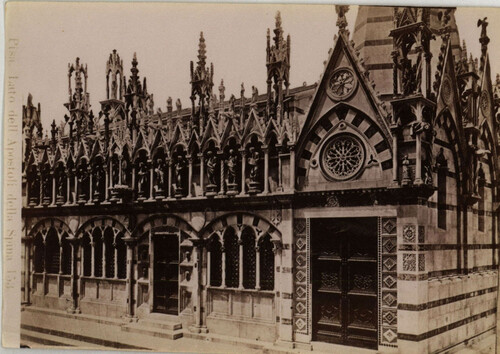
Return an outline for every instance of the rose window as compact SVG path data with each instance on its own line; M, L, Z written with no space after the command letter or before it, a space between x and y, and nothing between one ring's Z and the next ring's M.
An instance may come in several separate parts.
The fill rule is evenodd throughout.
M335 137L328 142L323 150L321 160L323 169L331 178L338 180L346 180L355 176L360 171L363 166L365 155L364 149L361 142L358 139L351 135L342 134Z

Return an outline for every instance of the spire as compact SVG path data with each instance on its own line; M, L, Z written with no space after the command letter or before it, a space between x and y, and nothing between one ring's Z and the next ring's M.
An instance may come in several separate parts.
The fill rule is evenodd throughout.
M488 24L486 16L483 20L479 19L477 23L477 27L481 26L481 32L480 36L479 41L481 44L481 56L480 67L480 71L483 71L486 60L487 48L490 41L490 39L487 34L487 28Z
M266 51L267 55L266 59L267 73L267 96L266 119L273 118L278 119L283 116L283 97L288 94L289 82L290 58L290 38L289 34L285 42L283 35L281 15L277 11L274 32L275 36L273 38L274 42L271 46L270 35L270 30L267 31L267 47Z
M203 34L203 32L200 32L199 46L198 53L198 67L204 67L206 64L206 47L205 40Z
M339 35L344 34L348 37L350 32L346 29L348 24L345 14L349 11L349 5L335 5L335 9L337 14L337 20L336 24L339 29Z
M275 18L275 25L274 34L275 32L274 40L276 47L280 47L282 42L284 41L283 37L283 33L281 16L280 11L277 11Z
M80 59L81 58L77 57L74 64L68 64L68 87L69 99L65 106L70 110L81 110L85 112L88 111L89 107L87 88L87 80L88 76L87 65L80 64ZM73 90L71 79L74 74L74 88Z
M108 60L106 64L106 87L107 99L122 99L124 92L123 82L121 78L123 77L123 62L120 57L115 48L110 54Z
M192 126L199 129L199 134L202 135L209 108L210 108L212 98L213 78L214 69L212 64L208 68L206 64L206 48L205 39L201 31L198 48L198 61L195 69L193 61L190 62L191 84L191 94L192 110L191 114L192 122L191 121ZM198 109L195 107L198 102Z
M225 98L225 90L224 81L225 80L221 79L221 82L219 86L219 99L222 104Z

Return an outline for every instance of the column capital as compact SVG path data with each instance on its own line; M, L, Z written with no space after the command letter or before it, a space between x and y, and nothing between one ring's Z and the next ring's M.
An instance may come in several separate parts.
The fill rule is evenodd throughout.
M123 242L124 241L128 248L129 247L133 247L135 244L137 240L137 239L129 236L127 237L122 238Z

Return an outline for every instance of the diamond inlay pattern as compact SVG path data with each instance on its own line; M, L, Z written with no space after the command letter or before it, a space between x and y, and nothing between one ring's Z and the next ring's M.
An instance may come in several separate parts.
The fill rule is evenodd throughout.
M394 347L397 343L397 243L397 218L382 218L380 227L382 233L379 259L381 263L379 267L381 274L381 289L380 295L379 323L380 336L379 338L380 344ZM414 225L405 225L403 228L403 239L405 243L414 243L417 237Z
M308 293L308 248L308 236L309 228L307 219L304 218L294 219L294 244L295 244L293 257L294 267L293 271L294 275L294 288L293 315L294 331L298 333L308 334L308 320L309 316Z

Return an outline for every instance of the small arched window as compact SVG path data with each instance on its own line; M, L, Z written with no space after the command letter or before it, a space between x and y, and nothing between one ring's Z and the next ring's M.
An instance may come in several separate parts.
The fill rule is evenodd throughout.
M61 266L62 274L69 275L71 274L72 256L72 247L70 243L67 239L68 237L67 233L64 233L61 240L62 253Z
M224 234L224 246L226 258L225 271L225 283L227 287L231 287L236 288L239 286L239 248L238 239L233 228L228 227Z
M105 271L105 278L114 278L115 274L115 255L114 238L114 234L112 228L107 227L104 232L104 238L105 258L106 262L105 263L106 268Z
M86 276L91 276L92 274L92 262L91 264L92 256L92 248L90 238L88 233L85 233L82 238L81 243L82 250L83 254L82 253L83 269L83 275Z
M242 238L243 250L243 287L246 289L251 289L255 288L256 284L256 261L255 238L255 233L249 226L243 230L241 237Z
M45 246L45 269L47 273L52 274L58 274L60 270L60 245L58 236L57 232L54 228L50 228L48 232L46 237Z
M102 232L100 228L95 228L92 235L93 240L93 244L94 270L94 277L102 277L103 275L103 238Z
M117 277L120 279L125 279L126 277L126 246L124 241L123 240L123 235L120 231L116 237L115 242L117 253Z
M274 258L273 245L271 241L271 237L268 235L266 235L261 238L259 242L260 264L260 288L263 290L274 290Z
M42 273L44 270L44 261L45 247L44 243L43 238L40 232L38 232L35 237L34 244L34 272L37 273Z
M210 286L222 286L222 246L217 236L218 235L213 235L211 239L209 244L210 258Z

